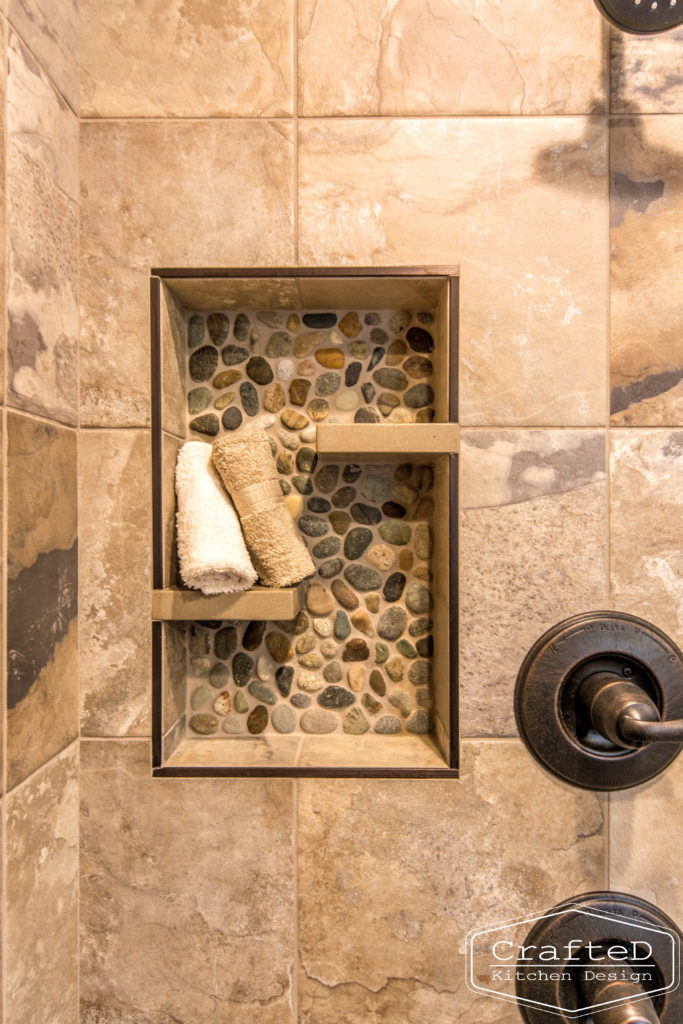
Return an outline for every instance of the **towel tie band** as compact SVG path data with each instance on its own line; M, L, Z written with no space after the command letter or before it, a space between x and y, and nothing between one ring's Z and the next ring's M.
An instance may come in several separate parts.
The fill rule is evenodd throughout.
M232 492L232 497L240 517L263 511L280 503L282 499L282 491L278 479L271 479L254 483L243 488Z

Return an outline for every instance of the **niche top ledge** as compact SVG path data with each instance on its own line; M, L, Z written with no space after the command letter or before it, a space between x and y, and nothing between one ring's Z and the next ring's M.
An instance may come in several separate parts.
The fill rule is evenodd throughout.
M151 268L152 277L159 277L182 306L203 311L259 306L270 309L307 309L352 308L359 306L428 310L437 306L442 289L450 281L458 281L459 266L405 267L386 268L331 267L309 268L206 268Z

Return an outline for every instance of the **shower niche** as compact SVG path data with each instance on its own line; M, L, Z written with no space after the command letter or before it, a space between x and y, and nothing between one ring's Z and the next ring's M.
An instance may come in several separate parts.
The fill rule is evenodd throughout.
M153 771L156 776L330 776L457 777L457 398L458 268L152 270L151 287L153 530ZM241 593L208 597L183 585L177 566L174 473L178 451L187 440L211 442L226 432L254 429L267 432L283 497L315 564L315 573L295 587L272 589L257 585Z

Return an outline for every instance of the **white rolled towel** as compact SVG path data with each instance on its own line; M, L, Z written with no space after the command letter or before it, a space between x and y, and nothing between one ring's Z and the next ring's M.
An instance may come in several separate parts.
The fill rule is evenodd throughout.
M248 553L234 506L211 462L212 445L195 441L184 444L178 455L175 478L177 501L177 543L181 576L186 585L207 595L229 593L245 590L255 583L257 576Z

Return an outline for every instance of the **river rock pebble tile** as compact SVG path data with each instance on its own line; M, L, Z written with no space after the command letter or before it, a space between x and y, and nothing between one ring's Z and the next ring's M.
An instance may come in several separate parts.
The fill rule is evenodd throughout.
M305 586L302 611L291 622L209 622L188 624L188 721L190 734L205 736L307 733L355 736L423 733L432 730L431 668L434 642L428 613L432 607L431 574L434 469L430 464L320 462L315 450L315 426L325 422L431 422L434 416L432 315L428 311L344 310L317 311L241 310L187 313L187 437L209 441L221 433L261 424L267 429L283 494L317 568Z

